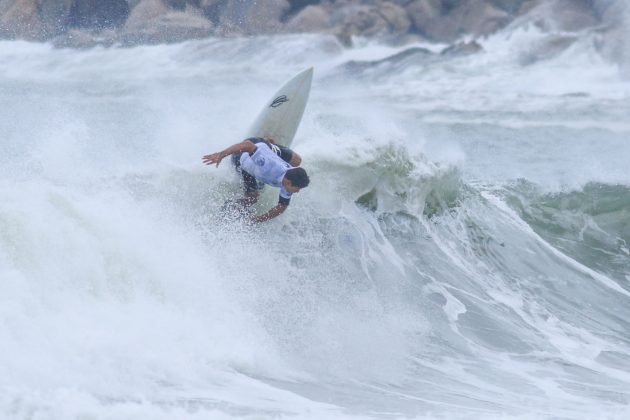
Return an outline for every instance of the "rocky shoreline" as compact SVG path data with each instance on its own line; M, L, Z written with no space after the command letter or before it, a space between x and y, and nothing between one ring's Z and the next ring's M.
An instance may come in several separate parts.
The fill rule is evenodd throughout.
M299 33L325 33L334 35L345 45L351 45L353 37L378 38L390 43L401 44L418 41L453 43L463 38L473 39L489 35L516 22L527 20L537 26L568 34L587 30L600 31L605 34L601 50L612 56L627 53L626 32L623 22L627 7L625 0L351 0L0 0L0 39L17 39L52 42L57 47L87 48L97 45L110 46L115 45L126 46L175 42L212 36L248 36L264 34Z

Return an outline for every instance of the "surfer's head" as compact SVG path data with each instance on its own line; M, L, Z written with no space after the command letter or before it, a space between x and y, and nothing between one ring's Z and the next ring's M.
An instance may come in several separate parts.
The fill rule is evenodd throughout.
M283 180L283 184L287 191L291 193L295 193L308 186L310 182L310 180L305 170L300 167L292 168L287 171Z

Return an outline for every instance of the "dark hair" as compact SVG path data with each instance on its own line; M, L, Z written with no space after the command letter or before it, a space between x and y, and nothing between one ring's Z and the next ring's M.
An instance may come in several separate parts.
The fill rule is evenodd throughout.
M310 180L305 170L300 167L290 169L286 172L285 177L290 181L292 185L298 188L304 188L308 186L310 182Z

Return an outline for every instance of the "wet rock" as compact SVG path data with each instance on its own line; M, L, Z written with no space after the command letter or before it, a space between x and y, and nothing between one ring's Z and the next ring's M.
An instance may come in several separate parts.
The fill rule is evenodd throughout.
M483 47L475 41L469 42L462 42L454 44L446 48L440 52L440 55L444 57L454 57L470 55L478 53L483 51Z
M377 13L376 8L372 6L359 4L349 4L334 11L332 18L338 32L346 33L349 35L372 36L387 33L388 23L384 17Z
M452 31L448 33L444 29L440 23L442 16L442 4L440 0L416 0L406 5L406 10L411 19L414 26L417 31L431 39L439 39L450 38L453 36Z
M68 26L78 28L88 28L97 29L117 27L122 25L127 19L129 15L129 5L126 0L74 0L69 11Z
M591 6L590 0L531 0L524 3L519 13L526 15L540 27L546 30L553 31L565 31L572 32L593 27L599 24L599 20L596 12Z
M412 47L383 59L371 61L357 61L353 60L348 62L343 65L344 70L353 73L359 73L374 68L387 66L388 68L394 65L399 65L403 63L407 63L412 61L416 63L422 62L436 55L428 49L417 47Z
M393 34L401 34L407 32L411 26L411 20L406 10L400 6L388 1L386 2L377 2L374 4L367 4L349 3L344 6L336 6L332 11L332 21L337 30L353 35L364 36L368 37L373 36Z
M177 42L189 39L206 37L213 33L214 27L210 21L204 18L200 10L189 5L183 10L177 10L170 7L161 0L142 0L132 10L118 38L121 43L126 44Z
M220 12L225 3L225 0L199 0L199 7L203 12L204 16L210 20L215 24L219 23Z
M328 9L318 5L309 5L296 14L296 15L289 20L286 26L286 30L290 32L320 32L328 30L331 28L331 17Z
M358 75L367 71L373 70L387 72L402 70L407 67L443 61L449 59L478 53L483 51L481 45L474 41L454 44L446 48L438 54L424 48L418 47L414 47L408 48L400 52L379 60L367 61L349 61L343 65L343 70Z
M231 32L253 34L262 34L279 32L283 26L281 20L290 8L290 3L286 0L259 0L255 1L237 0L226 0L228 1L220 4L215 4L219 30L225 33Z
M504 27L511 21L510 15L506 12L499 9L490 2L483 0L471 0L461 3L451 11L448 17L455 21L459 35L468 34L476 36L476 37L491 34Z
M490 34L507 25L511 20L509 13L500 9L491 2L483 0L466 0L458 2L446 2L442 0L417 0L407 6L407 10L411 17L417 31L435 41L451 42L464 35L480 36Z
M101 30L79 29L71 29L66 32L52 39L52 44L57 48L88 49L97 46L108 47L114 45L117 41L117 33L112 30Z
M339 0L335 2L324 2L319 5L311 5L307 6L290 19L284 29L289 32L324 32L334 34L341 43L348 46L352 44L352 37L356 36L375 37L389 37L390 40L402 38L409 33L412 25L410 17L405 9L392 1L381 2L371 1L361 2L357 0Z
M39 14L47 30L47 37L55 36L64 32L68 29L71 9L73 5L73 2L65 0L38 0L39 8Z
M46 38L49 29L42 19L39 13L39 5L37 0L0 0L0 38L6 38L11 39L16 38L30 40L41 40Z
M389 33L400 34L407 33L412 25L411 20L406 10L400 6L390 2L384 2L377 11L389 24Z

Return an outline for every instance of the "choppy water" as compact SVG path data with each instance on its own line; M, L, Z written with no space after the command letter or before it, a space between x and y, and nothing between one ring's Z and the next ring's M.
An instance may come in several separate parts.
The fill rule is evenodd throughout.
M530 30L515 30L483 41L484 54L427 60L417 57L347 72L343 65L353 60L379 60L402 50L370 44L346 50L326 36L193 41L181 45L81 51L55 50L45 45L0 41L0 419L450 418L629 418L630 407L630 85L615 66L600 59L587 35L557 57L526 64L522 58L533 41L546 35ZM239 183L227 164L215 169L202 166L200 157L239 140L266 99L283 81L312 64L317 68L311 99L295 143L313 184L294 198L290 208L281 218L255 228L216 218L222 201L239 193ZM269 192L259 210L274 203L276 195Z

